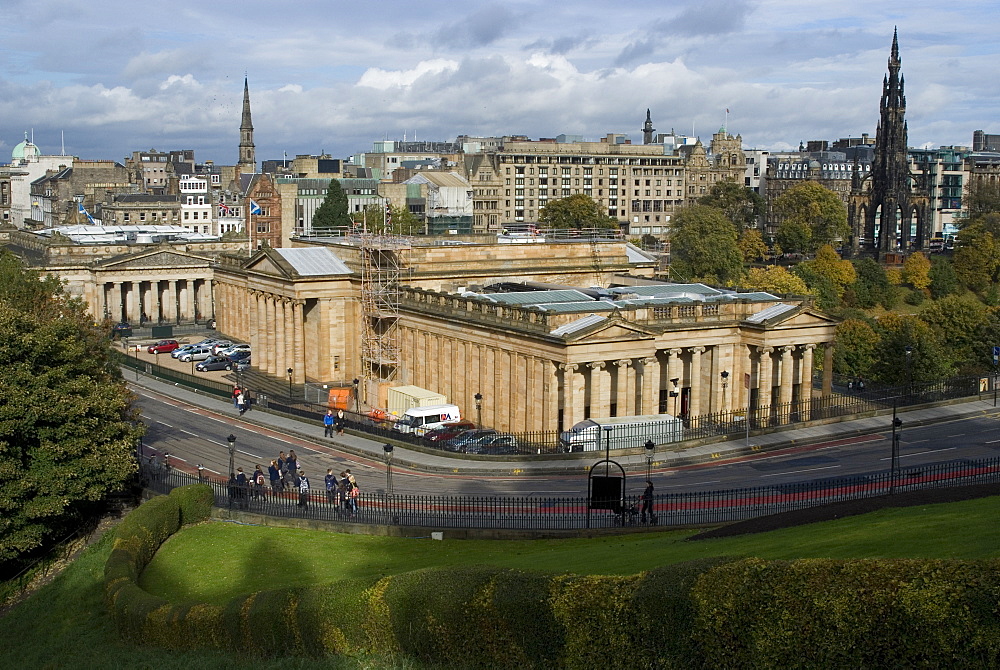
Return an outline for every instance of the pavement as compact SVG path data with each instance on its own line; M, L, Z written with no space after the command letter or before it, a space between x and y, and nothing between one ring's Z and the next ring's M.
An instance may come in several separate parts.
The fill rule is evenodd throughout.
M721 462L754 454L849 439L857 436L891 431L891 409L876 415L796 425L759 435L698 444L686 443L683 448L657 447L652 462L653 472L660 472L682 466L708 462ZM532 476L585 473L605 452L595 451L581 453L529 456L489 457L450 453L430 448L425 449L400 443L394 445L393 464L420 472L480 475L515 475ZM324 437L320 413L313 423L256 407L238 419L244 423L281 431L318 444L334 447L363 458L384 460L384 441L371 439L360 432L329 438ZM123 368L123 375L130 386L143 389L225 415L234 416L238 413L229 400L145 375ZM925 425L964 417L996 412L991 399L972 397L961 401L913 408L897 413L905 426ZM633 453L612 453L611 458L630 472L645 471L647 460L641 449Z

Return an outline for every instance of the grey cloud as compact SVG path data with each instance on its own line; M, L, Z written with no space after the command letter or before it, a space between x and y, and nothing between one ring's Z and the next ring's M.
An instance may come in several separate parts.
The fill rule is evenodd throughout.
M437 31L434 38L437 44L447 48L479 47L490 45L513 31L520 22L519 16L506 7L498 5L491 5L483 8L463 19L444 26Z
M694 36L703 35L720 35L739 31L743 29L747 18L754 8L752 3L745 0L710 0L687 9L670 22L671 32L678 35Z

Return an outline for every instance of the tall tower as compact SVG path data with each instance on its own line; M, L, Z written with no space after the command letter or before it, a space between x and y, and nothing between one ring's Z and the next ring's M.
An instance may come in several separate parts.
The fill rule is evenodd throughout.
M653 144L653 135L655 132L652 123L649 109L647 109L647 116L642 130L643 134L643 144Z
M888 64L888 75L884 77L882 98L880 104L880 119L877 131L867 205L864 209L864 236L874 247L878 257L887 252L926 248L929 241L926 212L927 198L914 192L908 164L907 137L908 131L905 119L906 100L904 90L904 79L900 74L900 62L897 35L895 29Z
M253 140L253 130L247 77L245 78L241 125L240 130L239 159L237 166L238 173L256 174L255 146Z

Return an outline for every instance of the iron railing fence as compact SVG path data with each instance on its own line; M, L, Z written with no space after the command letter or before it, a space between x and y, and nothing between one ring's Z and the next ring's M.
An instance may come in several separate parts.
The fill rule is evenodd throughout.
M740 408L719 412L683 417L683 441L740 435L749 431L761 431L808 421L840 417L975 396L980 393L978 376L960 376L934 382L921 382L889 387L867 384L865 388L844 389L832 395L750 408ZM561 443L559 431L511 432L498 446L466 450L487 456L516 456L549 455L568 451ZM117 362L146 374L222 397L231 397L232 384L202 378L116 352ZM392 429L392 421L346 409L349 429L362 432L376 439L451 452L455 448L444 442L432 442L411 434L400 433ZM328 409L326 404L293 400L275 394L265 395L251 393L254 403L277 412L315 422L317 428L322 429L322 416ZM616 429L616 443L610 450L641 449L646 440L648 429L639 425ZM602 444L593 451L602 451L606 445ZM668 442L656 441L658 447Z
M351 523L439 528L524 530L570 530L640 525L638 493L624 496L612 510L589 510L587 497L533 496L469 496L395 495L380 491L359 494L356 509L349 509L334 495L331 499L324 490L311 490L303 507L297 490L273 491L268 487L235 486L224 480L185 473L149 457L141 459L140 468L143 486L163 494L176 487L201 481L213 487L216 506L275 516ZM653 509L659 526L699 526L729 523L842 501L863 499L909 491L1000 482L1000 457L975 461L961 460L860 475L758 487L661 494L655 496Z

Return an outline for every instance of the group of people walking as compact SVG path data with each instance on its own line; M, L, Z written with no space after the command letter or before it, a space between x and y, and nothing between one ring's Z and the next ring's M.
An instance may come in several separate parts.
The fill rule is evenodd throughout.
M249 409L251 402L248 390L235 386L232 395L232 399L234 406L238 411L241 416Z
M286 455L284 451L280 451L278 457L271 460L266 473L260 464L256 465L254 471L248 476L240 466L231 474L229 482L229 496L233 505L240 509L249 509L251 503L257 501L264 502L266 498L266 487L269 482L271 496L279 496L287 492L298 494L297 507L307 508L311 495L311 484L293 449ZM358 511L358 499L360 492L355 478L350 469L342 471L339 478L333 474L333 469L329 467L325 480L327 494L326 501L336 506L338 513L353 515Z
M332 409L323 416L324 432L324 437L333 437L335 431L337 435L343 435L347 424L347 420L343 409L338 409L335 416Z

